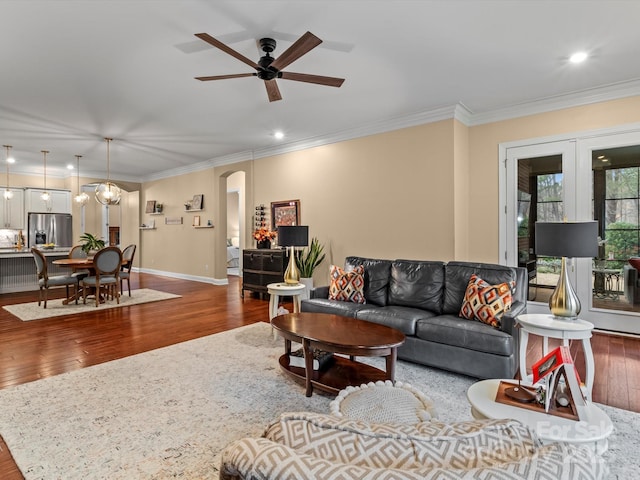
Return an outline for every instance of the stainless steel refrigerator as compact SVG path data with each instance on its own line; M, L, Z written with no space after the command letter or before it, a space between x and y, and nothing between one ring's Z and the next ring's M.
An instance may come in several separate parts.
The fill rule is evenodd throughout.
M73 246L72 224L72 214L47 213L28 213L28 247L43 244L52 243L59 247L69 247Z

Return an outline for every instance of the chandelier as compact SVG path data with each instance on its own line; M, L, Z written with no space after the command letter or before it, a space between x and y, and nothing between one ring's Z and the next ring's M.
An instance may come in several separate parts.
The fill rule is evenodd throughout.
M107 181L99 184L95 190L95 195L96 201L103 205L115 205L119 204L121 197L121 189L114 183L110 182L110 142L114 139L110 138L105 138L107 145Z
M43 201L48 202L50 199L50 195L48 191L47 192L46 173L46 156L50 152L46 150L42 150L43 155L44 169L44 190L40 197Z
M14 162L14 159L10 157L10 149L13 148L9 145L3 145L6 149L6 187L5 191L3 195L6 200L13 198L13 193L10 189L9 176L9 165Z
M89 195L86 193L81 191L80 186L80 159L83 155L75 155L77 163L77 194L74 198L74 201L80 206L86 205L89 199Z

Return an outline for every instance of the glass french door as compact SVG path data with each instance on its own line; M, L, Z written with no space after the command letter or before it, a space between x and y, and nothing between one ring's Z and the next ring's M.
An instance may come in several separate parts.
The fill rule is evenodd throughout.
M579 317L593 322L599 329L640 334L640 259L634 269L634 257L640 257L640 132L630 132L622 134L611 134L507 148L506 155L504 185L505 204L503 232L506 264L525 266L529 273L529 313L548 313L547 301L557 283L560 259L539 257L535 253L535 221L574 221L597 220L599 227L599 253L595 259L571 259L570 264L570 275L583 307Z

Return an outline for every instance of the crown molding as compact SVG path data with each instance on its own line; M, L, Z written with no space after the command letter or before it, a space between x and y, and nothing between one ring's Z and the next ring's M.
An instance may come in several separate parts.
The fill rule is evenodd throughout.
M473 113L467 126L474 126L554 111L569 108L634 96L640 95L640 79L635 79L630 81L622 82L550 97L546 97L528 102L515 104L486 112Z

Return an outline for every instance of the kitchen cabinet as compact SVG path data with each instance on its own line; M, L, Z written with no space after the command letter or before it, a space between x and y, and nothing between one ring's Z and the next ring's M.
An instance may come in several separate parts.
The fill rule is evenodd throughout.
M243 251L243 281L241 295L244 296L244 291L247 290L259 293L261 296L268 292L267 285L271 283L283 282L288 258L287 251L283 249L247 249Z
M72 213L71 208L71 192L67 190L56 190L48 189L50 196L49 201L45 202L40 198L44 190L42 189L25 189L25 215L31 212L46 213Z
M24 193L23 189L13 188L8 189L13 193L13 197L9 200L5 199L3 194L6 188L0 188L0 228L12 229L17 230L25 228L24 223Z

